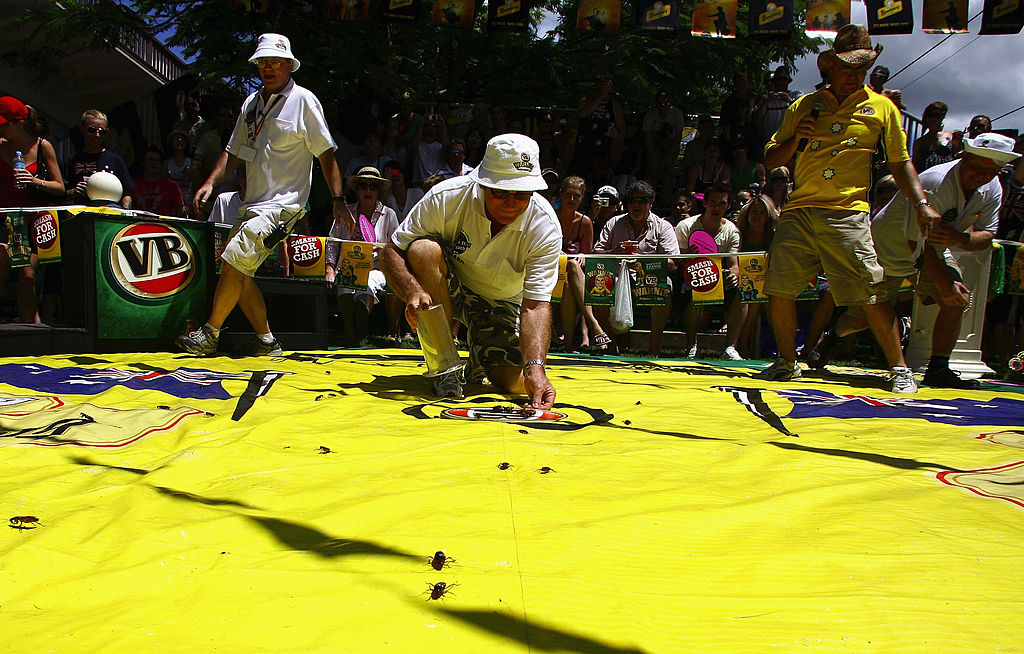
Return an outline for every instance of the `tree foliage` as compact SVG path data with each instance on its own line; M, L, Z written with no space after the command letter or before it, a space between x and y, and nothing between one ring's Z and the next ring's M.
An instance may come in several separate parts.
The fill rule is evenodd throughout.
M739 8L739 39L710 39L689 36L689 17L684 15L680 31L672 33L637 33L633 4L625 2L620 34L577 33L575 0L537 0L528 33L488 33L484 0L478 0L475 27L463 29L430 25L430 0L424 0L421 19L414 24L386 23L381 15L383 2L372 2L369 20L360 23L327 20L327 0L267 0L267 13L230 12L228 0L65 0L62 4L32 11L12 22L12 26L31 30L15 49L26 64L40 65L77 48L114 46L121 29L146 28L193 61L189 70L210 84L223 80L241 92L252 87L255 71L247 61L257 36L267 30L288 35L303 66L296 79L322 97L348 101L365 94L393 95L409 90L419 101L444 97L454 102L491 101L510 106L575 107L598 71L611 73L628 109L642 110L652 106L656 90L665 88L684 111L695 113L716 110L734 72L748 70L757 81L773 62L791 62L817 45L799 30L787 41L759 41L746 38L746 7ZM542 37L536 32L543 16L557 15L558 27Z

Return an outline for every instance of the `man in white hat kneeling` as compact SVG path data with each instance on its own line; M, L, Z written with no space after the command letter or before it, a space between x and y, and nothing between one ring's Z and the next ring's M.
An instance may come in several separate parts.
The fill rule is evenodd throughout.
M536 192L547 188L541 173L538 144L521 134L503 134L490 139L482 163L469 174L438 183L408 214L383 252L381 262L388 282L405 304L405 314L412 328L417 328L419 314L433 305L442 305L449 320L456 319L467 326L470 356L467 382L479 382L485 376L504 393L526 393L528 408L549 409L555 400L555 390L546 376L545 361L550 334L551 313L549 301L557 281L561 239L560 225L551 205ZM458 379L435 378L434 393L450 395L451 386L459 386Z
M940 304L932 333L932 355L923 379L927 386L939 388L978 389L979 381L963 379L949 367L949 359L959 334L963 312L970 302L971 291L963 282L961 272L948 247L977 251L989 248L997 228L1003 190L997 176L1002 167L1021 156L1013 151L1014 139L994 133L986 133L965 141L965 154L961 159L931 167L920 174L920 180L931 206L941 215L941 220L922 235L907 197L901 192L877 214L871 225L875 249L886 274L881 299L894 302L904 279L910 279L925 304ZM823 367L843 337L868 327L861 307L850 307L831 332L827 333L807 359L815 367Z
M207 180L195 193L194 204L197 211L210 196L214 187L232 175L244 161L247 186L242 216L232 231L222 256L223 266L215 292L210 317L201 328L178 338L176 342L183 349L200 357L216 352L221 327L235 306L239 306L255 331L255 338L246 348L244 355L281 355L282 347L270 330L264 297L252 278L259 266L302 217L310 189L313 156L319 160L333 199L333 213L336 220L345 222L352 228L354 224L342 193L342 176L334 156L335 144L330 134L320 102L310 91L295 84L289 75L299 69L300 62L293 56L288 39L280 34L261 34L256 50L249 61L257 66L262 87L246 99L225 150Z

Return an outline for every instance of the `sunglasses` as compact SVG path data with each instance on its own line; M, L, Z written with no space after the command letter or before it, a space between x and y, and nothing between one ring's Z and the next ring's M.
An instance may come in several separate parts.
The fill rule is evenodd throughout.
M494 197L499 200L505 200L511 197L519 201L529 200L533 196L533 191L509 191L500 189L490 188L489 190Z
M649 196L635 196L627 198L627 204L645 204L651 201Z
M463 150L450 150L449 153L453 155L456 155L465 156L465 151Z
M91 134L104 135L110 131L106 128L102 128L93 126L85 127L85 131Z
M378 188L377 184L364 182L361 182L356 185L357 190L377 190Z
M275 70L281 67L284 61L280 60L257 58L253 63L259 68L267 68Z

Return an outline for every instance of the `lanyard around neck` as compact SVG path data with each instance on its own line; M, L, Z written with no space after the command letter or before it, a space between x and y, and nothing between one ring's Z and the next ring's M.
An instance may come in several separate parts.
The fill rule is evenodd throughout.
M271 112L281 100L283 100L285 96L281 94L277 94L273 98L270 103L266 106L264 111L259 113L259 118L253 135L250 140L255 143L258 136L262 129L267 118Z

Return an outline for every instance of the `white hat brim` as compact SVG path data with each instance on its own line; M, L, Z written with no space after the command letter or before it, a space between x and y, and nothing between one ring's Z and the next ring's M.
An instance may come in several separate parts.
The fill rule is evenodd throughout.
M1017 160L1021 155L1015 152L1008 152L991 148L977 147L970 145L966 139L964 142L964 148L966 152L992 160L1000 164L1005 164Z
M513 177L504 176L500 178L489 176L482 168L482 163L472 170L468 175L473 180L486 187L512 191L538 191L545 190L549 187L541 175L524 175Z

